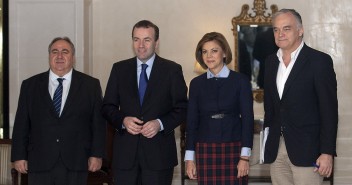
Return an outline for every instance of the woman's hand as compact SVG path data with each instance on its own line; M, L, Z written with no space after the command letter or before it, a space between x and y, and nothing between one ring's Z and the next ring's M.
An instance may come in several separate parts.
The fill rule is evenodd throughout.
M238 165L237 164L238 173L237 178L243 177L248 175L249 171L249 157L241 156L240 158L242 158L246 160L242 160L240 159Z

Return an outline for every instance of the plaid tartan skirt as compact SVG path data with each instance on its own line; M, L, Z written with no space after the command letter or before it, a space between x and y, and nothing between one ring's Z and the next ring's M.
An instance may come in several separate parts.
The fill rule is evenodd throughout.
M241 142L232 142L228 143L196 143L196 156L197 176L198 184L201 185L248 185L248 176L237 178L237 165L239 160L241 149Z

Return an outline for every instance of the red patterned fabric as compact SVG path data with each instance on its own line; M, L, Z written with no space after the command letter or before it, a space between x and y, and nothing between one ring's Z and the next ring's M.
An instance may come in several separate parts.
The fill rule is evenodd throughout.
M231 142L229 143L197 143L196 148L196 156L197 174L198 184L201 185L248 185L248 176L237 178L237 165L239 160L241 149L241 142Z

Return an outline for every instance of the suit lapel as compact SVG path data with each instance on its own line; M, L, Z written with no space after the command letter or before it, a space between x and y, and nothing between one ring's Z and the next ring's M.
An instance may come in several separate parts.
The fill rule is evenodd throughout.
M302 70L303 66L304 67L308 60L307 59L307 54L308 46L304 45L298 56L292 69L285 84L284 90L282 95L282 99L283 99L285 95L291 86L293 82L298 75Z
M58 117L58 116L54 108L53 101L52 102L52 97L50 95L48 86L49 84L49 71L46 72L42 74L44 75L41 75L40 80L39 90L40 94L40 98L42 98L45 103L50 110L51 113L53 117Z
M128 65L123 72L125 79L131 79L131 81L126 81L128 89L123 89L129 92L129 94L132 94L135 101L138 105L140 105L139 101L139 97L137 73L137 59L136 57L132 58L132 60L126 64Z
M118 73L117 76L119 76L119 81L121 82L119 87L120 91L126 92L128 95L132 97L130 104L134 106L140 107L139 94L138 88L137 69L137 57L133 57L122 63L124 64L118 65L119 67L116 72Z
M61 115L62 117L64 114L69 108L72 104L74 97L78 96L80 94L78 94L80 87L82 83L82 80L78 72L73 69L72 73L72 77L70 86L68 95L64 106Z
M276 101L280 101L280 97L278 91L276 81L277 74L280 61L278 59L276 55L275 54L274 61L273 59L271 66L270 64L271 68L269 73L270 75L270 80L269 78L268 82L272 83L271 88L271 92L274 96L274 98ZM268 70L269 72L269 69Z
M53 116L57 116L56 112L55 112L51 96L50 95L48 86L49 84L49 71L46 72L42 74L40 78L40 83L39 88L40 96L47 105L47 106L50 110Z
M158 55L156 55L152 68L148 82L146 91L144 96L144 100L142 106L144 108L146 104L152 95L152 92L153 88L157 87L161 79L160 77L163 71L162 69L163 63ZM137 87L137 91L138 93L138 89Z

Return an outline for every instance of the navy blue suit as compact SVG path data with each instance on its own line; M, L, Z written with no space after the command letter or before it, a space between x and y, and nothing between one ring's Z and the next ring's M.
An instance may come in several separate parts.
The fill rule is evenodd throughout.
M195 144L198 142L218 142L241 142L242 147L247 147L252 148L253 142L253 100L252 96L251 85L248 79L245 75L232 71L231 70L229 76L226 78L215 78L207 79L207 74L205 73L193 79L190 84L186 137L186 150L195 150ZM219 114L220 113L226 114L223 119L212 119L210 115Z

